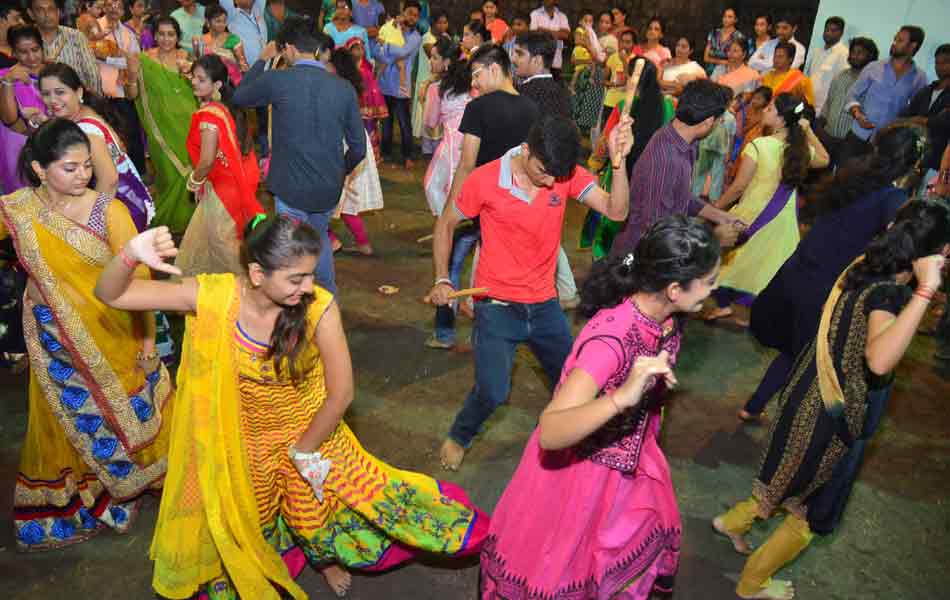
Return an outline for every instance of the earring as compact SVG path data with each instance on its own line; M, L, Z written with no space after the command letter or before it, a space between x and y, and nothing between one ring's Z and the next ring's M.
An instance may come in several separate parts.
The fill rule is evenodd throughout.
M212 101L216 102L220 102L221 101L221 97L220 90L216 89L215 90L214 92L213 92L211 97Z

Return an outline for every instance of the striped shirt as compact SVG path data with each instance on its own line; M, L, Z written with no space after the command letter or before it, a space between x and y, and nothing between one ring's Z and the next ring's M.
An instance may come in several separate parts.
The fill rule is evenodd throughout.
M633 251L643 235L659 220L675 214L684 214L695 216L707 205L691 192L692 169L697 155L697 143L687 143L674 128L672 122L656 131L634 166L631 179L629 215L624 228L614 240L611 251L611 257L620 256Z
M100 76L98 64L85 36L78 30L66 27L60 26L55 36L48 42L44 39L45 56L48 62L61 62L73 68L79 76L84 88L98 94L102 93Z
M825 102L819 114L827 119L826 132L833 137L839 139L844 139L852 126L854 119L845 108L850 89L860 74L860 70L849 68L836 75L830 84Z

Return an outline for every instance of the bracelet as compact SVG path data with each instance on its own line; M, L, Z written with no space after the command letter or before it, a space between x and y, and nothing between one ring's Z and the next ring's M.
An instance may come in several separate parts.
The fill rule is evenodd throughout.
M158 359L158 352L154 350L150 353L146 355L143 351L139 351L136 356L136 361L152 361Z
M444 284L448 285L454 289L456 288L451 280L451 279L443 277L444 278L438 278L434 283L434 285Z
M189 191L193 192L197 192L201 187L207 180L207 177L199 181L194 179L194 171L192 170L189 174L186 183L186 187Z
M928 303L931 302L935 294L935 290L922 286L914 291L913 295L917 296L927 301Z
M120 250L118 255L124 264L130 269L134 270L137 266L138 262L130 258L126 253L124 247Z
M0 84L1 84L8 87L14 87L16 82L5 79L0 79Z
M613 391L606 395L617 411L617 415L619 415L623 413L623 411L614 399Z

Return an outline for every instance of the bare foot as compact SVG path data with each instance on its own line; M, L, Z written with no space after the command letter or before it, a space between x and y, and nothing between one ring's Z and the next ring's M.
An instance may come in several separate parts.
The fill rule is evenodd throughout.
M718 516L712 521L712 525L715 531L724 536L728 537L731 541L736 551L741 554L748 555L752 553L752 548L745 539L744 536L731 533L725 527L722 521L722 517Z
M765 415L764 411L759 413L750 413L744 409L740 409L737 414L738 418L743 421L750 423L759 423L763 420Z
M728 317L732 316L733 312L732 307L724 307L722 308L716 308L709 311L705 313L703 317L705 321L709 322Z
M335 253L339 251L343 248L343 242L336 238L333 238L331 241L332 252Z
M443 444L440 450L440 457L443 468L453 471L458 470L465 456L465 449L455 441L450 439L446 439Z
M784 600L791 600L795 597L795 593L793 585L791 581L770 579L767 583L766 587L753 595L747 596L738 596L747 599Z
M329 586L338 597L344 597L349 590L352 582L351 574L337 564L331 564L331 565L321 568L320 571Z
M411 171L414 167L415 165L414 161L410 160L406 160L404 163L404 167L407 171Z
M374 253L373 248L371 244L367 244L363 245L356 245L356 251L365 256L372 256Z

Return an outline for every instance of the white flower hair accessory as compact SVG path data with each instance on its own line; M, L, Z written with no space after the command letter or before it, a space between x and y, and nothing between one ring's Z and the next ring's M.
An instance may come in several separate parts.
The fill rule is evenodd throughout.
M631 251L630 253L626 254L623 259L622 263L624 267L629 268L633 265L635 260L634 255Z
M795 108L794 110L794 114L800 114L804 111L805 107L805 106L804 102L800 102Z

